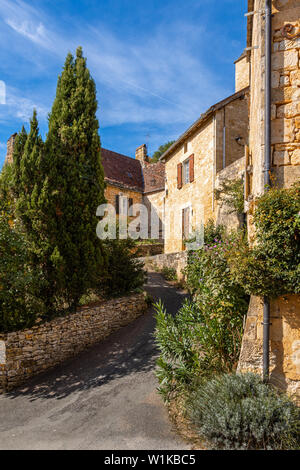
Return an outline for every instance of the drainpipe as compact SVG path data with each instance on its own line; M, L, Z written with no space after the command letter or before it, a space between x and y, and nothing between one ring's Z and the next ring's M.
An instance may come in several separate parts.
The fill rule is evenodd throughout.
M265 150L264 173L264 179L265 191L269 190L271 181L270 177L271 161L271 71L272 37L272 0L266 0L265 3ZM263 319L263 378L265 382L269 382L270 343L270 302L268 298L264 296Z

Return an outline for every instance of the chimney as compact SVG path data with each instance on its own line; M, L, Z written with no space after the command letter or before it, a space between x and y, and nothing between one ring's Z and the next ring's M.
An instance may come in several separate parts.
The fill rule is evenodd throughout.
M147 148L146 144L144 144L142 145L136 149L135 154L135 159L140 161L142 165L149 162L149 160L147 152Z
M17 133L15 133L8 139L7 144L7 152L5 160L5 165L6 163L11 164L13 160L13 155L15 139L17 135Z
M248 56L246 52L244 51L242 55L235 61L235 92L237 92L249 86L250 82L250 64Z

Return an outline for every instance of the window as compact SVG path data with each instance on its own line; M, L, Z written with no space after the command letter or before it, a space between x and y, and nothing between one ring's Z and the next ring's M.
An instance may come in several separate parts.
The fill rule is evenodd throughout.
M190 182L190 158L183 163L183 183L186 184Z
M185 154L188 150L188 142L185 142L184 145L184 152Z

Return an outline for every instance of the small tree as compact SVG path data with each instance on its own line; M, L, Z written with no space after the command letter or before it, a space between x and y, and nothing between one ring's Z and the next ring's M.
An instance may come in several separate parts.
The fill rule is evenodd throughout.
M156 152L155 151L152 157L151 162L151 163L155 163L158 162L158 161L163 154L163 153L167 151L167 149L176 141L172 140L174 141L169 141L166 143L160 146Z

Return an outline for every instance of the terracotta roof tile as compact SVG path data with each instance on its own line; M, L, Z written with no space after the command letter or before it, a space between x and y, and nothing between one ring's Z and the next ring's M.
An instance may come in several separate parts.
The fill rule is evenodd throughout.
M144 180L144 191L145 193L164 189L165 185L165 164L160 162L156 163L146 163L143 168Z
M144 185L143 181L142 168L140 161L136 160L132 158L109 150L102 148L101 153L102 162L104 169L105 179L114 183L120 184L130 188L136 189L143 192Z

